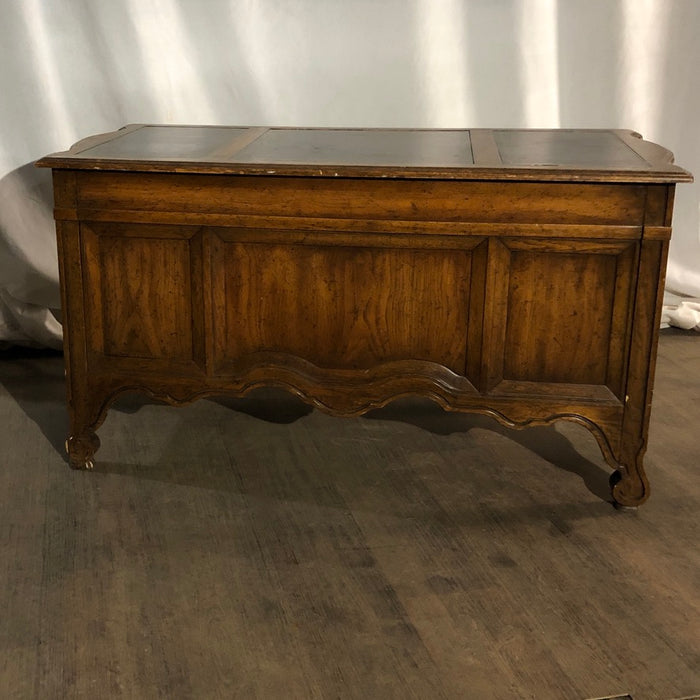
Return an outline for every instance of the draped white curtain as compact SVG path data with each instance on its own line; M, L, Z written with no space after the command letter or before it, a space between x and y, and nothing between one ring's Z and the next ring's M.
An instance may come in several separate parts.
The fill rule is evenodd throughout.
M134 122L263 125L440 127L580 127L633 129L675 151L678 163L700 175L700 0L0 0L0 341L60 346L59 297L49 172L33 168L32 162L46 153L66 149L79 138ZM667 289L700 298L700 184L678 186Z

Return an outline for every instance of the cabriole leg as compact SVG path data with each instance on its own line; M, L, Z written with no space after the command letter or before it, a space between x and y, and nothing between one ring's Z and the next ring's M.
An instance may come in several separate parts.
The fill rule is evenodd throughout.
M73 395L73 401L69 405L70 433L65 444L71 469L92 470L94 466L93 458L100 445L100 441L95 431L100 422L100 402L92 400L75 401L76 391ZM86 390L86 386L80 386L81 389ZM84 392L78 393L84 396Z
M71 468L82 470L92 470L94 466L93 458L100 445L100 440L94 431L90 430L86 430L79 434L74 434L68 437L65 444L68 455Z
M629 461L627 465L623 464L612 474L610 479L611 491L615 506L621 509L634 509L646 501L650 492L649 484L643 468L643 449Z

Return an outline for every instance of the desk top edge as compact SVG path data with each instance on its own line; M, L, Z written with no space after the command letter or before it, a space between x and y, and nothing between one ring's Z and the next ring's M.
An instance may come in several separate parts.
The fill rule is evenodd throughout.
M664 147L644 139L635 131L614 129L473 129L274 127L131 124L114 131L78 140L69 150L51 154L37 161L36 166L56 169L268 176L480 180L511 180L668 183L693 181L692 174L673 163L673 154Z

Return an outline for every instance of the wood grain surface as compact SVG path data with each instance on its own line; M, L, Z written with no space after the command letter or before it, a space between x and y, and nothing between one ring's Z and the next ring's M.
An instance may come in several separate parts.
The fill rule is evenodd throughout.
M465 250L380 250L358 247L327 248L323 246L231 243L223 243L220 298L225 300L225 318L216 318L215 325L223 334L219 347L222 362L232 362L257 352L280 352L303 358L322 368L369 369L382 363L400 360L416 360L439 363L461 376L465 373L471 257Z

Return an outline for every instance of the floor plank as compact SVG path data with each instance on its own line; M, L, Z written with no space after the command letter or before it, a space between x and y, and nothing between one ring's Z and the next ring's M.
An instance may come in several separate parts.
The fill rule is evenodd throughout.
M608 470L590 433L571 423L513 433L485 418L446 414L428 401L406 399L358 419L335 419L312 410L287 394L263 390L244 400L210 400L177 410L135 397L121 399L100 430L102 445L94 474L70 471L61 453L66 427L61 355L7 350L0 359L0 499L0 687L7 698L445 698L566 700L630 695L635 700L669 700L700 693L700 576L697 418L700 413L700 336L669 329L661 337L647 467L653 491L650 501L634 513L617 512L608 502Z

